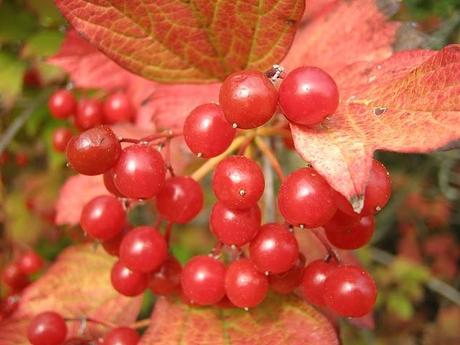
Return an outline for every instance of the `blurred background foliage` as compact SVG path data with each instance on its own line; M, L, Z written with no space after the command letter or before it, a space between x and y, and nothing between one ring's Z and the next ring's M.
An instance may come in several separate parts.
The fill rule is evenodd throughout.
M356 252L378 282L380 294L374 322L351 322L344 320L341 329L344 344L460 344L459 272L460 254L460 151L454 150L427 155L408 155L379 153L379 157L391 172L393 183L393 196L391 202L378 217L378 227L371 245ZM0 206L0 268L4 265L14 253L15 246L32 246L50 262L66 246L75 241L84 240L79 229L61 229L54 225L54 201L65 178L71 174L62 155L54 152L51 146L51 131L63 124L49 116L45 101L50 91L66 82L66 76L60 70L45 63L46 58L58 50L66 29L66 23L51 0L0 0ZM418 46L436 49L450 43L460 43L460 0L394 0L385 2L400 5L393 18L408 23L399 40L400 47L413 47L415 41ZM207 220L204 215L194 223L180 229L181 235L174 238L174 252L182 262L194 254L211 249L213 243L207 231ZM149 204L132 213L133 222L149 221ZM145 317L151 310L153 297L148 294L141 316ZM283 158L286 165L298 164L298 159L293 154Z

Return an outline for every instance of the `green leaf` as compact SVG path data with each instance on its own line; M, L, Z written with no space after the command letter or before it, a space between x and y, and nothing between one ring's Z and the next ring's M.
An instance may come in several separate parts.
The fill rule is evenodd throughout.
M53 0L27 0L28 7L37 14L40 24L45 27L60 25L64 23L64 19L55 5Z
M25 7L19 6L15 3L8 1L9 2L0 2L0 43L17 43L28 37L34 30L36 22L34 17L31 13L24 10Z
M21 92L23 83L23 77L26 67L26 63L20 60L15 56L6 52L0 52L0 102L3 106L7 107L11 106L15 99L17 95Z
M22 53L24 57L47 57L55 54L58 50L62 42L64 37L62 33L58 31L49 30L45 30L37 33L29 37L23 49Z

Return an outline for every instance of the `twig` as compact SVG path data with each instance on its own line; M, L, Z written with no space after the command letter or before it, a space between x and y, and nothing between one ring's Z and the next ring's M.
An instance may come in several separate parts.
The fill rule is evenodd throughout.
M279 178L282 180L284 179L284 175L281 168L280 164L278 160L268 145L261 138L257 137L256 136L255 141L256 145L269 161Z
M265 179L265 188L263 196L264 196L264 212L265 222L275 222L275 214L276 208L275 204L274 181L274 175L272 167L268 158L265 154L263 157L263 171Z
M327 251L328 252L328 256L333 259L337 262L341 261L339 256L332 246L330 244L326 237L325 237L323 232L318 228L314 228L310 230L322 244Z
M133 143L150 142L161 139L171 139L175 137L181 136L184 134L180 131L175 131L169 130L167 131L153 134L149 136L138 139L132 138L122 138L121 137L120 142L127 143Z
M137 321L128 326L131 328L134 329L144 328L149 326L151 322L151 320L149 319L143 319L138 321Z

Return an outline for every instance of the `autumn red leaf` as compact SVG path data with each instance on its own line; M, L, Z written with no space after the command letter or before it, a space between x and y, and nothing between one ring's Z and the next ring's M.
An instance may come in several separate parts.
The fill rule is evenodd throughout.
M325 345L340 344L337 335L331 323L319 312L297 297L282 297L277 295L270 298L257 308L247 312L238 308L199 308L190 306L178 301L169 301L162 297L157 301L151 320L151 324L138 345L195 344L231 345L262 344L276 345L281 344L320 344Z
M362 205L362 197L367 181L374 151L380 149L390 151L424 153L451 146L460 138L460 46L449 46L438 52L430 51L414 51L397 53L390 58L378 63L363 62L352 65L341 72L337 80L341 94L341 102L337 111L318 128L308 128L291 125L297 151L323 175L333 187L354 202L355 209L359 210Z
M112 59L127 69L148 79L166 82L201 82L221 80L231 72L247 68L263 70L280 61L285 55L291 43L304 8L304 0L282 0L262 2L254 1L237 2L230 0L215 2L186 2L177 0L163 1L130 1L128 6L118 1L57 0L56 3L64 15L77 30Z
M96 249L90 245L82 245L69 248L62 253L55 264L39 280L28 287L23 293L17 310L10 318L0 322L0 345L16 345L29 344L26 338L26 331L28 323L33 316L43 311L50 310L56 311L66 318L78 318L87 317L119 325L126 325L134 322L140 309L141 298L131 298L123 297L114 290L110 282L110 269L114 259L108 255L101 249ZM103 335L107 329L89 321L86 326L85 336L95 339ZM69 337L78 335L82 328L81 321L68 322L69 330Z

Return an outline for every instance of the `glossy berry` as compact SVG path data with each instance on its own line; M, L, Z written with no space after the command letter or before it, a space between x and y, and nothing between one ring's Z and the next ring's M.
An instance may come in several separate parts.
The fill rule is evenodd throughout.
M285 272L292 268L298 259L299 255L299 249L297 241L294 235L289 231L288 227L281 224L274 223L270 223L262 226L256 237L251 242L249 248L249 253L251 261L253 262L259 271L277 274Z
M13 290L16 291L20 291L26 287L30 282L28 277L21 269L18 263L14 262L7 265L4 269L2 273L2 282Z
M335 192L335 200L338 210L348 215L352 216L356 216L358 215L355 211L354 213L353 207L349 201L341 194L337 192Z
M65 119L75 114L77 107L77 102L73 94L69 90L61 89L54 92L49 99L48 104L49 109L53 117L60 119Z
M377 289L374 281L370 275L360 267L348 265L344 265L337 268L329 274L324 284L324 297L326 306L341 316L350 317L360 317L372 311L377 295Z
M68 161L72 167L74 169L81 174L86 175L98 175L107 171L115 165L121 154L121 146L118 139L109 127L104 126L100 126L88 130L76 136L72 137L67 146L66 153Z
M212 209L210 217L210 226L213 233L223 244L241 246L252 240L257 234L260 228L261 217L260 208L256 205L248 210L233 210L228 208L220 202L217 202Z
M116 291L123 295L133 297L141 294L147 289L149 282L149 274L145 273L134 271L125 266L122 262L118 261L113 265L111 272L111 281L112 285Z
M103 122L103 115L102 104L99 100L93 99L84 99L79 101L75 118L75 124L78 129L82 131L101 125Z
M55 312L51 311L47 311L35 316L29 324L27 332L27 337L32 345L61 345L65 341L67 334L67 326L62 316Z
M326 234L327 238L331 244L338 248L350 250L357 249L363 246L369 242L374 232L375 225L374 216L370 215L371 216L365 216L359 217L356 221L352 223L347 225L340 229L332 229L325 226Z
M151 290L155 295L166 296L178 291L180 285L182 268L180 263L175 257L170 255L168 257L160 268L160 269L152 273L149 286Z
M165 164L161 155L157 150L150 146L138 144L124 148L117 163L114 168L114 183L119 192L127 197L137 199L148 199L157 195L163 186L165 180L166 170Z
M351 215L341 211L342 210L338 209L337 210L333 217L323 226L326 231L332 231L330 232L340 231L347 227L351 226L359 222L359 220L361 216L355 213Z
M278 93L272 82L261 72L255 71L243 71L236 72L227 77L222 84L219 96L219 102L229 123L236 124L238 128L248 129L258 127L264 124L271 119L276 110L278 101Z
M92 199L83 207L80 218L80 224L84 231L92 237L99 240L107 240L116 236L123 230L126 222L126 213L120 201L115 197L111 195L101 195L103 196L98 196Z
M304 297L309 303L319 306L325 306L325 294L324 285L326 280L330 273L337 269L337 264L333 262L328 262L321 260L315 260L307 265L304 270L302 285Z
M123 122L129 122L134 118L135 114L135 109L126 93L121 92L117 92L107 97L103 103L103 107L104 123L113 124Z
M312 168L302 168L295 171L288 176L281 185L278 197L278 206L281 213L288 223L295 225L303 225L309 228L312 228L324 225L332 218L336 210L336 205L334 201L334 191L324 179Z
M222 110L219 105L209 103L198 106L189 114L184 123L183 132L185 141L190 150L195 154L207 158L216 156L224 152L231 144L235 136L236 130L225 118Z
M103 340L102 345L137 345L140 339L140 336L137 331L131 328L127 327L116 327L109 331L105 336Z
M7 318L12 315L14 311L18 308L19 304L21 298L19 294L13 294L8 296L0 302L0 321Z
M156 201L157 209L161 216L170 222L184 224L189 222L196 217L203 207L203 193L201 187L195 180L190 177L180 176L175 176L166 180L164 185L157 196Z
M110 169L103 174L103 181L105 188L106 186L107 191L114 195L118 197L124 197L115 185L114 180L114 173L113 169Z
M225 290L228 298L235 306L243 308L255 307L263 301L268 291L269 286L267 277L258 270L250 259L240 259L230 264L225 275Z
M305 258L303 254L299 254L299 257L294 265L291 269L286 272L278 274L272 274L268 276L270 286L272 290L280 294L290 294L300 285L302 281L305 263Z
M192 258L183 268L181 278L181 284L183 293L192 303L200 305L212 305L218 302L224 297L225 293L224 282L226 269L223 263L209 256L201 255Z
M263 193L265 185L264 176L261 169L256 162L243 156L232 156L225 159L218 164L215 170L212 181L212 187L217 199L229 208L236 209L247 209L256 205Z
M114 237L107 240L101 242L101 244L104 249L109 255L114 256L119 256L119 251L121 243L126 234L131 230L127 225L125 228Z
M65 127L59 127L54 130L52 134L52 144L54 149L58 152L65 152L66 150L67 145L73 135L70 129L69 129Z
M159 269L166 259L167 257L167 245L164 238L155 228L147 226L140 226L131 230L123 239L120 246L120 260L128 267L136 271L148 273Z
M330 75L321 69L316 67L305 66L296 69L289 73L282 82L279 89L279 103L283 113L289 121L297 124L310 126L322 122L325 117L334 113L338 107L339 101L339 94L337 85Z
M388 172L383 164L376 160L373 160L369 178L364 197L364 204L362 212L361 210L361 215L367 215L374 214L378 212L385 207L389 200L391 195L391 180Z
M43 260L35 251L29 250L21 255L18 260L18 264L20 269L24 274L28 274L28 275L36 273L42 269L43 265Z

